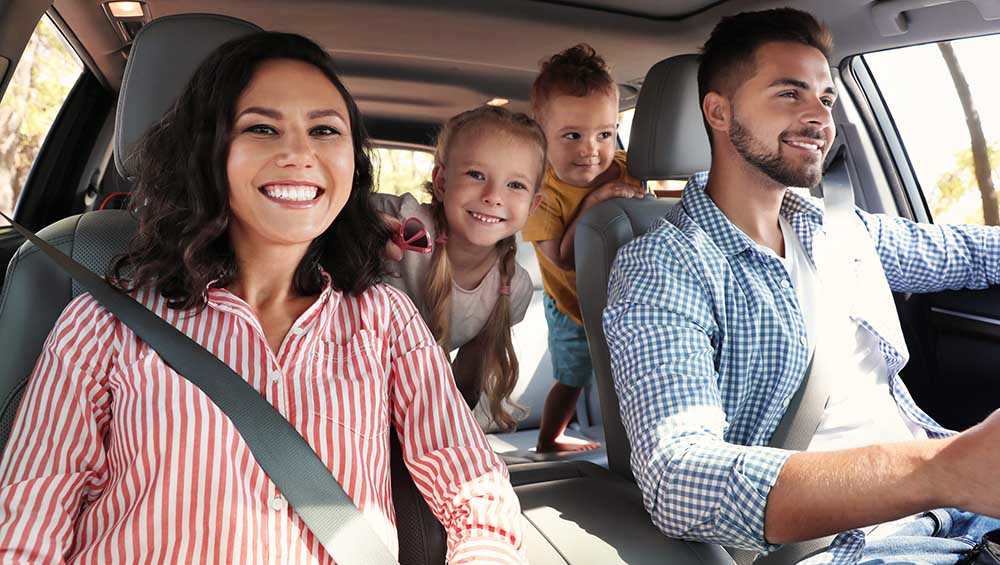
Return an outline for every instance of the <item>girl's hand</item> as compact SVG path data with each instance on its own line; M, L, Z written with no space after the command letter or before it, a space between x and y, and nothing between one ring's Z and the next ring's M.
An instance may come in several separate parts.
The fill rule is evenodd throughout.
M403 257L403 250L390 238L386 242L383 254L383 258L390 261L401 261ZM397 218L388 214L380 212L379 214L385 224L393 233L397 232L400 228L401 221Z

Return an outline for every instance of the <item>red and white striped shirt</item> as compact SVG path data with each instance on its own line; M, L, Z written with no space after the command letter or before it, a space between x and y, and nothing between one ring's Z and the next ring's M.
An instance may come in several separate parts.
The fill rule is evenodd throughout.
M103 563L331 563L329 557L260 468L230 420L200 390L165 365L161 358L87 294L70 302L48 338L22 402L0 469L0 557L3 561ZM456 388L446 358L408 298L389 286L376 285L357 298L327 289L295 323L277 352L272 352L250 306L225 289L209 288L207 307L196 313L170 310L156 292L140 291L136 298L228 364L288 419L319 455L394 554L398 549L390 490L389 421L396 426L409 470L433 512L447 529L449 562L524 562L522 517L503 462L493 453Z

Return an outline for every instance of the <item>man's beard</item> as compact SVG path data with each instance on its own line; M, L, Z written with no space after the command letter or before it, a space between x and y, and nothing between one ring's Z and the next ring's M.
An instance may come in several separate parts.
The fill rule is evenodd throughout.
M780 149L773 152L768 151L760 141L746 128L740 123L734 114L730 131L730 140L737 151L745 160L777 183L787 187L795 187L812 188L818 185L822 177L821 160L815 164L805 165L797 168L783 158L780 153ZM796 136L822 140L820 133L814 129L805 129Z

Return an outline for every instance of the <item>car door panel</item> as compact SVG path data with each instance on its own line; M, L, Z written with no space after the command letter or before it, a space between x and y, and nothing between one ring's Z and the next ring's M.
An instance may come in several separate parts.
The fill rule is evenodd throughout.
M901 318L908 328L907 343L912 358L902 375L918 404L941 424L951 429L963 430L981 421L1000 405L1000 286L981 290L963 290L897 297Z

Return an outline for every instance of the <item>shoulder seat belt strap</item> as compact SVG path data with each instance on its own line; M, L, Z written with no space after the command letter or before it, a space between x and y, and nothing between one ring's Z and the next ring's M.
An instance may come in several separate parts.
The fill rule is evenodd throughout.
M824 347L815 347L811 356L805 379L790 401L787 409L769 443L770 447L799 451L807 449L818 427L829 399L839 363L837 359L830 359ZM824 207L824 224L827 234L847 235L855 212L854 195L846 160L846 147L841 146L824 173L822 182ZM737 565L792 565L827 548L834 536L784 545L767 556L759 556L756 552L738 549L727 549ZM818 325L830 324L829 320L821 316ZM818 333L822 336L822 327Z

